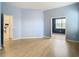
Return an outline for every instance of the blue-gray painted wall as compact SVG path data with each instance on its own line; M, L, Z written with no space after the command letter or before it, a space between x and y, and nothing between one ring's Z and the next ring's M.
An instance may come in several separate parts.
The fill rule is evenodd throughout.
M77 6L78 8L78 16L79 14L79 2ZM78 21L78 31L79 29L79 20ZM78 32L78 35L77 35L79 39L79 30ZM79 15L78 18L79 19Z
M32 10L26 9L22 9L22 14L21 12L22 20L22 37L43 37L43 28L44 28L43 26L44 22L43 24L44 17L43 16L43 12L39 10Z
M67 29L66 36L67 39L75 40L79 40L79 28L78 30L79 26L78 23L79 25L79 10L78 9L79 3L77 3L72 5L59 8L49 10L45 11L44 12L44 34L45 36L49 36L50 38L51 34L51 17L55 17L53 18L57 17L55 18L60 17L66 17L66 31Z

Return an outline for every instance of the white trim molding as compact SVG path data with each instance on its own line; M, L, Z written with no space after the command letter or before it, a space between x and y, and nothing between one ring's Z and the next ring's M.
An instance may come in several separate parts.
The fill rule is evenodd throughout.
M39 38L37 39L41 38L45 38L43 37L23 37L19 38L14 38L13 40L25 39L34 39Z
M42 37L27 37L15 38L11 40L15 40L26 39L44 39L42 38L48 39L52 37L44 36L40 36Z
M46 39L50 39L52 37L46 36L43 37Z
M79 43L79 41L68 39L65 40L69 42Z

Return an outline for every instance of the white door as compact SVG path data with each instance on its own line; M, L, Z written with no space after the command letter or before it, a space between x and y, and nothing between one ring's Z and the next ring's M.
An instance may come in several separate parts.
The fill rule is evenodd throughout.
M8 45L6 44L9 44L13 36L12 33L13 35L12 31L12 27L13 17L8 15L4 15L4 47Z

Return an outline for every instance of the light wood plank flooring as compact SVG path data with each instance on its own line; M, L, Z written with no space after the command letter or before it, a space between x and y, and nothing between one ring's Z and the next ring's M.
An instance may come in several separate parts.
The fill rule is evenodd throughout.
M13 40L9 42L8 41L4 49L0 50L0 56L2 57L6 56L4 57L70 57L68 56L73 57L79 57L79 43L71 43L66 41L65 39L65 35L58 34L54 34L54 36L53 34L51 39L25 39L17 40Z

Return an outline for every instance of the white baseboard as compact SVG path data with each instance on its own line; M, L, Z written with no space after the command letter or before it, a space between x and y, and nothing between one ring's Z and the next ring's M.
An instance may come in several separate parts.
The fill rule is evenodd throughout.
M52 37L46 36L44 36L44 38L49 39Z
M79 41L72 40L68 39L66 39L67 41L72 42L79 43Z
M41 38L45 38L43 37L24 37L20 38L14 38L13 40L25 39L30 39Z
M15 40L26 39L42 39L43 38L48 39L52 37L44 36L40 36L42 37L28 37L16 38L12 39Z

